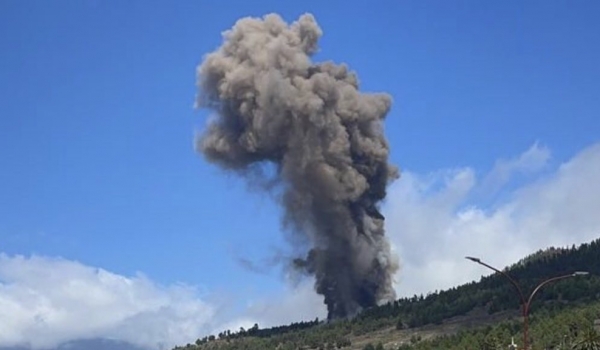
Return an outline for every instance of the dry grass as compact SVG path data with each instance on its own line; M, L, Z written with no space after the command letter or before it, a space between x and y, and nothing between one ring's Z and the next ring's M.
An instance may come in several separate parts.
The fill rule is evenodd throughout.
M431 325L410 329L397 330L394 326L366 334L350 338L352 346L346 349L357 350L361 350L369 343L376 344L380 342L383 344L385 349L394 349L404 343L410 343L412 337L426 340L445 335L451 335L456 333L461 330L492 325L502 321L518 318L519 314L514 311L506 311L497 313L489 316L486 311L482 309L476 309L466 315L454 317L445 321L439 325Z

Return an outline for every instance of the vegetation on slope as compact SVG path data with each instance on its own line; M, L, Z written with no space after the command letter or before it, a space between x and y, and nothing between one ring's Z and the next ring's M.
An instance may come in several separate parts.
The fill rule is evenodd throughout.
M600 317L600 303L594 303L583 306L568 308L561 310L544 308L533 315L530 332L530 349L600 349L600 333L594 327L594 321ZM420 350L445 349L449 350L470 349L503 349L514 340L517 344L522 344L522 321L519 317L490 326L462 330L453 335L445 335L426 341L403 344L393 349L407 350L409 349Z
M179 349L199 350L276 349L332 349L337 348L360 349L370 346L377 348L378 344L370 340L387 335L384 349L494 349L497 344L509 345L511 335L520 340L521 321L518 317L519 301L511 284L501 274L494 274L474 282L444 291L397 300L386 305L366 310L354 319L325 324L317 320L264 329L257 325L247 330L242 329L234 332L227 330L215 336L206 337ZM600 306L595 302L600 296L600 239L576 248L560 249L553 248L538 252L505 269L521 286L524 292L528 293L540 282L546 278L578 271L589 271L591 276L569 279L548 285L537 294L532 309L532 336L536 339L535 348L556 348L565 343L573 344L585 334L594 338L590 326L594 319L600 318ZM476 329L447 332L425 332L435 324L441 329L453 319L462 318L465 324L485 325L486 321L495 320L492 315L511 315L513 319ZM474 318L470 315L482 311L490 317ZM421 335L436 334L435 340Z

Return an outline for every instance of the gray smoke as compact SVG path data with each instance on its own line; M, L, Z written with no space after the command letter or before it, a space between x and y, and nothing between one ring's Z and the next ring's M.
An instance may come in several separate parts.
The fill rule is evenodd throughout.
M289 26L277 14L270 14L261 19L244 18L223 34L223 45L205 57L197 72L198 95L197 106L214 110L217 116L197 140L197 149L210 161L244 176L257 176L253 169L270 163L276 168L276 179L282 191L281 202L285 210L283 226L310 244L307 256L292 261L294 268L315 276L316 291L324 296L329 319L351 317L362 309L395 298L392 277L398 266L384 233L384 219L378 209L379 202L385 197L387 185L399 175L397 169L388 163L389 148L383 132L383 121L390 108L392 98L386 94L366 94L358 92L358 77L345 66L327 62L314 64L311 60L322 32L312 15L305 14Z

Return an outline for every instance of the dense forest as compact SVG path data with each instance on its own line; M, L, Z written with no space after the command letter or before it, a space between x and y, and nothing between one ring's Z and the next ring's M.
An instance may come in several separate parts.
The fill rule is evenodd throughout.
M520 303L513 286L498 272L480 280L447 290L397 300L388 304L366 310L353 319L327 323L317 320L263 329L257 325L247 330L224 331L218 334L198 339L192 344L175 348L188 350L287 349L454 349L495 349L506 348L513 336L518 342L522 337L522 320L519 316ZM600 317L600 239L577 247L565 248L550 248L531 255L504 270L517 281L526 296L542 281L548 278L572 273L576 271L588 271L589 275L570 278L547 285L536 295L531 308L531 338L535 340L532 344L533 349L562 349L598 345L588 349L600 349L600 339L593 323ZM463 320L469 327L461 327L450 332L439 331L452 320Z

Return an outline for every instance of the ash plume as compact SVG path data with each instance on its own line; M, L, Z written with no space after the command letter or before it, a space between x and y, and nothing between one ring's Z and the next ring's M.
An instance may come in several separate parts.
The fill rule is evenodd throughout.
M261 18L243 18L223 34L223 43L217 50L205 56L197 71L197 107L210 109L216 112L203 134L196 138L196 148L206 159L226 169L248 177L257 177L255 170L265 163L274 165L281 195L280 200L284 210L283 227L308 243L307 255L293 260L291 265L296 269L314 276L316 291L324 297L329 319L352 317L362 309L393 299L392 277L398 266L384 233L384 218L377 208L385 196L387 185L399 175L397 169L388 163L389 147L383 131L383 122L390 108L391 98L388 94L360 94L357 76L344 65L311 62L311 57L317 50L317 44L322 32L312 15L306 14L288 26L276 13Z

